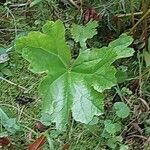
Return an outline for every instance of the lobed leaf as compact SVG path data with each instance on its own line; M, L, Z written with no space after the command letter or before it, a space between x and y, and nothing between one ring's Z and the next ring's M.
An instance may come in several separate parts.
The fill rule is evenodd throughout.
M98 23L95 21L91 21L89 22L84 26L73 24L72 27L71 32L73 37L75 41L80 43L81 48L86 49L86 40L91 38L95 35L97 34L96 27L98 27Z
M115 51L117 55L117 59L122 58L124 58L129 57L133 55L134 51L132 48L128 47L129 46L132 44L133 40L133 39L132 37L127 35L128 34L122 34L119 38L111 42L108 47L109 47L114 51Z
M112 123L112 121L110 120L105 120L104 124L105 126L105 128L104 128L108 133L113 135L117 132L121 130L121 125L118 123Z
M62 22L59 20L55 22L48 21L43 27L42 32L32 32L28 34L28 35L17 40L16 47L17 51L21 53L24 58L30 63L30 70L35 73L41 73L46 72L47 74L42 80L40 84L39 91L41 95L43 102L42 113L43 111L43 116L47 116L48 113L50 119L46 118L46 123L55 122L56 124L56 128L60 130L64 130L65 129L71 114L75 120L87 124L91 123L98 116L102 114L104 109L103 107L104 105L102 92L107 89L109 89L116 84L116 77L115 79L116 70L112 64L117 59L122 57L123 52L118 52L117 43L121 43L122 39L126 40L128 41L121 44L124 52L130 43L128 40L127 35L121 37L113 43L113 41L108 47L104 47L100 49L87 50L81 52L76 60L72 61L70 51L65 41L65 29ZM84 45L87 39L93 37L96 33L95 27L97 26L97 22L93 23L91 22L85 27L77 26L77 30L72 29L75 39ZM77 33L79 28L82 28L81 33ZM125 57L132 55L132 51L130 54L126 54Z

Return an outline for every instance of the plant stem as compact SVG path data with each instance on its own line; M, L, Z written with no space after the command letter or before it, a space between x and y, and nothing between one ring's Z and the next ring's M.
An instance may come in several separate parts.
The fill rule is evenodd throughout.
M142 63L141 65L142 62L140 58L140 56L139 51L137 55L139 66L139 95L142 96Z
M133 0L131 0L131 15L132 25L133 27L135 23L134 16L134 4Z
M114 16L118 18L128 17L132 16L132 13L128 13L124 14L118 14ZM137 12L133 13L134 16L138 16L143 14L143 12Z
M71 112L69 113L68 122L68 128L66 134L66 143L69 143L70 139L70 134L72 127L71 116Z
M70 0L68 1L78 9L80 9L80 7L72 0Z
M148 9L148 10L139 20L131 29L130 32L130 34L133 33L133 32L138 25L149 15L150 11L150 9Z
M24 90L28 90L26 88L15 83L2 77L0 77L0 79L10 84L18 87Z
M148 35L147 31L148 27L148 23L146 22L149 21L145 18L143 22L143 26L144 38L145 44L145 48L148 52ZM148 9L149 3L148 5L149 2L148 1L150 0L146 1L148 0L143 0L142 7L144 13L146 13Z

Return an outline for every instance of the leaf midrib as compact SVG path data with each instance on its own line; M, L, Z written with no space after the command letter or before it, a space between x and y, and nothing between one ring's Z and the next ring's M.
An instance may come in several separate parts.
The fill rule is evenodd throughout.
M67 70L68 70L69 64L66 64L58 54L53 53L50 51L48 51L42 47L28 46L27 47L32 49L33 48L38 48L44 51L49 54L53 55L59 58L62 63Z

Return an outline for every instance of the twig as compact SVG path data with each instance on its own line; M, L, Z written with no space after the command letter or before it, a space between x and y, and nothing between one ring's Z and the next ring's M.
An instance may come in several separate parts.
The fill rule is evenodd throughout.
M129 135L131 136L127 136L127 138L131 138L135 137L140 138L145 140L149 139L147 137L140 135Z
M9 5L10 8L19 7L24 7L29 5L28 1L27 3L19 4L17 4Z
M142 77L142 65L141 65L143 61L141 60L139 52L138 51L137 55L139 67L139 95L142 96L142 89L143 83L142 80L143 82Z
M142 71L141 77L142 77L147 73L150 71L150 66L148 66L148 68L147 66L143 72Z
M8 7L6 7L7 11L7 18L9 14L10 14L13 19L15 30L15 39L17 35L17 25L15 17L12 12Z
M130 1L131 5L131 15L132 25L133 27L135 23L134 12L134 4L133 0L130 0L131 2Z
M140 23L149 15L150 11L150 8L139 20L131 29L130 32L130 35Z
M22 113L23 115L23 111L25 107L24 105L21 109L17 109L19 110L18 113L18 121L22 120L21 119ZM19 106L19 105L18 104L18 106Z
M140 73L142 74L135 77L127 79L125 80L128 81L135 80L143 77L145 74L150 73L150 66L146 67L142 73Z
M18 87L24 90L28 90L26 88L15 83L2 77L0 77L0 79L10 84Z
M148 20L145 18L143 22L143 27L142 28L144 35L145 49L146 50L148 51L149 47L148 36ZM148 3L149 0L145 0L144 2L143 0L142 6L143 12L146 13L148 9L149 5L149 1Z
M128 17L132 16L132 14L132 13L129 13L125 14L120 14L114 15L118 18ZM144 13L142 12L135 12L137 13L133 13L133 15L135 16L142 15Z
M8 32L16 31L16 30L17 29L0 29L0 31L10 31ZM17 30L17 31L23 31L24 30L18 29Z
M72 0L70 0L68 1L78 9L80 9L80 7Z
M144 99L140 98L138 98L146 107L147 111L149 111L150 109L149 105L147 103Z

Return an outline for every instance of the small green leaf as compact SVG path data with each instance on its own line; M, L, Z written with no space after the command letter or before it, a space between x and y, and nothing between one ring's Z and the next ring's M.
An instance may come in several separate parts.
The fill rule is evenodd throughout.
M21 130L19 129L21 128L17 125L16 120L16 118L9 118L5 123L4 127L5 127L7 131L11 132L13 134L17 131Z
M7 61L6 63L4 63L0 64L0 71L8 65Z
M144 131L145 129L145 134L149 136L150 134L150 127L145 127Z
M5 112L0 108L0 123L4 126L7 131L12 133L13 134L21 128L17 125L16 120L16 118L9 118Z
M146 67L150 66L150 53L147 51L145 49L143 53L146 65Z
M80 43L81 49L82 47L85 51L86 47L86 41L87 39L91 39L93 36L97 34L96 28L98 27L98 23L95 21L91 21L89 22L84 26L73 24L72 27L71 32L73 37L75 41Z
M42 113L42 115L40 119L40 120L42 123L43 124L46 126L50 126L52 122L51 121L50 115L52 114L46 113Z
M121 89L121 93L124 95L132 95L133 93L129 88L125 87L124 87Z
M2 122L2 123L7 121L9 118L5 112L0 108L0 118Z
M150 123L150 119L146 119L145 121L146 125L148 125L149 127Z
M119 83L123 83L127 78L128 77L127 72L119 69L120 70L117 70L116 76L118 84Z
M128 106L126 106L128 105L123 102L117 102L114 104L114 108L116 111L116 115L121 118L125 118L129 116L130 112L130 110Z
M2 47L0 47L0 55L6 53L6 49Z
M99 120L97 117L93 117L93 119L91 121L91 123L90 121L88 125L91 126L97 124Z
M1 71L4 75L11 76L13 75L10 69L6 68L3 68Z
M132 44L133 40L134 39L130 36L127 36L127 34L122 34L119 38L111 42L109 45L113 50L114 51L117 53L117 59L122 58L129 57L133 55L134 54L134 50L133 49L128 47L128 46Z
M121 143L123 141L123 137L121 136L116 136L117 141Z
M115 149L119 143L121 143L123 139L122 138L121 136L115 136L111 137L109 140L108 138L107 144L110 148Z
M117 142L116 138L111 138L107 140L107 143L108 147L113 148L111 149L115 149L117 146Z
M117 132L121 130L121 127L119 123L112 123L112 121L110 120L105 120L104 122L105 128L104 129L109 133L113 135Z
M112 136L104 129L102 133L101 132L101 137L106 138L104 139L108 139Z

